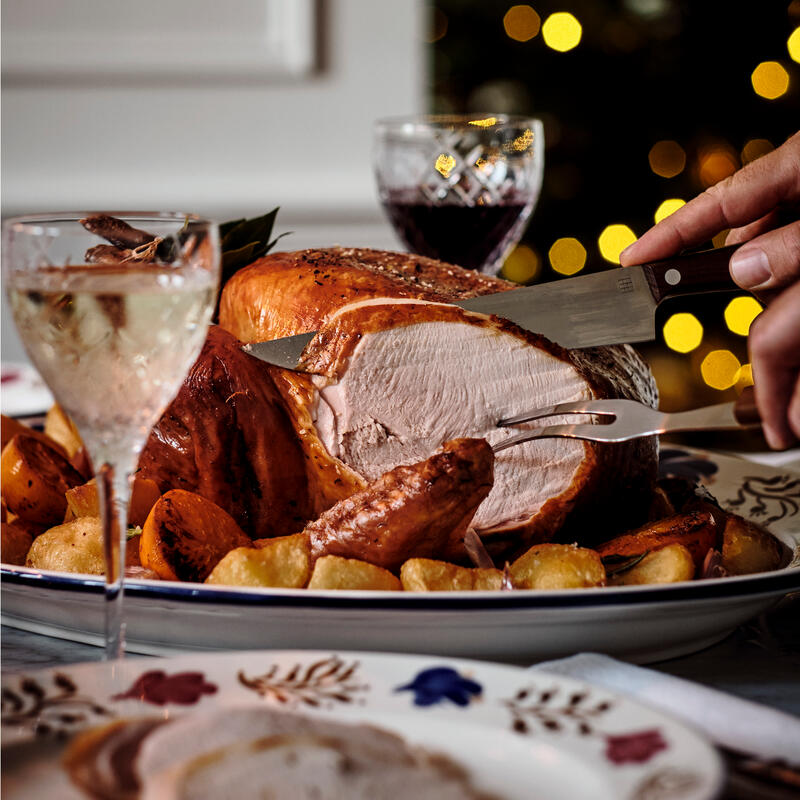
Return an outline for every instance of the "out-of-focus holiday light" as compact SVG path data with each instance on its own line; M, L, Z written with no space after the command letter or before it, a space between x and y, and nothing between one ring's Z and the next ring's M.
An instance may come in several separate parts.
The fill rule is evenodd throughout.
M438 8L433 10L428 32L424 39L428 43L432 44L440 40L446 35L448 27L448 17Z
M503 18L503 26L508 37L518 42L526 42L532 39L539 33L541 26L541 20L537 12L529 5L513 5L506 13Z
M796 62L800 62L800 27L797 27L790 35L787 41L787 47L790 57Z
M759 64L751 74L751 80L754 91L760 96L766 99L777 99L787 92L789 85L789 75L785 68L778 61L766 61Z
M741 158L743 164L747 164L772 151L774 147L768 139L752 139L747 142L742 149Z
M611 224L604 229L600 235L598 241L599 250L604 259L612 263L619 264L619 257L621 252L627 247L636 241L636 237L631 228L623 224Z
M702 377L705 383L712 388L722 391L732 387L739 379L741 364L736 356L728 350L713 350L706 355L701 364L700 368Z
M738 161L735 153L727 146L720 146L705 150L701 153L698 164L698 175L702 184L707 187L711 186L731 175L738 169Z
M699 320L692 313L680 312L670 316L666 322L663 329L664 340L669 348L680 353L687 353L697 348L703 340L703 327Z
M656 174L662 177L669 178L674 177L682 172L686 163L686 154L683 148L676 142L672 140L663 140L655 143L649 151L648 158L651 170Z
M677 198L671 198L663 201L658 207L654 215L655 222L658 223L676 211L685 204L684 200Z
M737 389L741 389L753 385L752 366L750 363L746 363L741 366L736 382Z
M542 26L542 35L546 45L559 52L566 52L576 47L580 42L582 35L582 27L579 21L571 14L567 12L556 12L547 17Z
M523 284L531 282L541 273L541 260L536 251L526 245L522 244L514 248L505 261L502 270L503 277L515 283Z
M727 327L733 332L746 337L749 333L750 327L755 319L761 312L763 308L759 302L751 296L742 296L733 299L729 302L724 311L724 316Z
M582 270L586 263L587 251L577 238L566 237L556 240L550 249L548 255L550 263L555 272L565 275L573 275Z

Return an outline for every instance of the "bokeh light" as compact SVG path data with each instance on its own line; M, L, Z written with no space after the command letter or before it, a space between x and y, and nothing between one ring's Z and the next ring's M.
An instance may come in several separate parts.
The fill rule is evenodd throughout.
M658 223L676 211L685 204L684 200L677 198L670 198L663 201L658 207L654 215L655 222Z
M730 388L736 384L740 374L741 364L736 356L728 350L713 350L704 357L700 368L702 377L705 383L712 388L722 391Z
M448 18L440 9L435 8L432 15L428 32L424 39L427 43L432 44L441 40L446 35L448 27Z
M502 270L502 277L519 284L530 283L538 277L541 271L541 260L538 254L529 246L523 244L516 247L505 260Z
M548 257L553 270L564 275L573 275L582 270L586 263L587 251L577 238L565 237L555 241L548 253Z
M705 149L701 152L698 163L698 176L702 184L707 187L711 186L733 174L739 167L737 156L730 146L723 144Z
M790 57L796 62L800 62L800 27L797 27L790 35L787 41L787 47Z
M649 151L648 158L651 170L656 174L662 177L669 178L674 177L682 172L686 163L686 154L681 145L672 140L663 140L655 143Z
M778 61L766 61L759 64L751 74L751 83L756 94L766 99L777 99L787 92L789 85L789 75L785 68Z
M680 353L687 353L697 348L703 340L703 327L699 320L692 313L680 312L670 316L666 322L663 329L664 340L669 348Z
M753 385L752 365L750 363L746 363L741 366L736 382L736 388L740 390L752 385Z
M547 18L542 26L542 35L546 45L559 52L566 52L576 47L580 42L582 35L582 27L579 21L571 14L567 12L557 12L552 14Z
M741 157L742 163L747 164L772 151L774 148L773 144L767 139L756 138L746 142L742 150Z
M504 14L503 23L506 34L515 41L526 42L532 39L538 34L541 27L541 20L537 12L529 5L514 5Z
M746 336L749 334L750 326L763 309L762 305L752 296L742 296L733 299L729 302L724 311L724 316L727 327L733 332L739 335Z
M619 264L619 257L621 252L627 247L636 241L636 237L631 228L623 224L611 224L605 228L599 236L598 243L600 252L604 259L613 263Z

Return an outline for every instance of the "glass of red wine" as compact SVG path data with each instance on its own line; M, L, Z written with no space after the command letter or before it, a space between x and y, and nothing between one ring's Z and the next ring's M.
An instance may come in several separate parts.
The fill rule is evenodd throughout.
M375 122L374 167L381 201L394 228L410 251L490 274L498 273L505 258L520 239L537 202L542 182L544 154L543 128L540 120L499 114L396 117Z

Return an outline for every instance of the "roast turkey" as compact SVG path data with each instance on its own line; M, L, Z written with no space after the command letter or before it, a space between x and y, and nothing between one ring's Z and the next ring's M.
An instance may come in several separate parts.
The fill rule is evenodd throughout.
M219 323L243 342L257 341L320 329L303 356L307 374L273 370L274 380L282 394L306 458L309 502L316 515L398 465L423 461L447 439L478 436L494 444L510 432L496 427L498 418L553 403L603 397L624 397L655 405L657 393L651 373L632 348L624 345L573 352L500 319L468 312L447 303L455 299L514 289L512 284L423 257L378 251L337 248L272 254L239 271L224 288ZM496 457L494 487L478 508L472 524L491 552L501 553L559 536L586 542L640 521L651 495L656 473L657 444L654 438L613 445L555 439L532 442L503 451Z
M220 506L232 516L246 533L255 539L299 531L315 512L309 497L305 457L295 429L273 378L275 370L242 352L240 342L219 326L212 326L201 353L174 400L153 429L139 461L139 476L154 479L162 492L179 489L196 492Z

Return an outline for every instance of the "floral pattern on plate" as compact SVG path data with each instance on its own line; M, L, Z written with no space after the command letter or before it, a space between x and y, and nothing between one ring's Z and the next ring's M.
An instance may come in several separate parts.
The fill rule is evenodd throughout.
M720 788L722 772L718 756L702 738L676 721L624 698L559 675L532 675L524 669L485 662L407 655L306 651L267 651L181 656L156 662L128 659L116 664L83 664L60 670L3 676L3 745L29 742L28 755L45 734L67 734L112 720L147 717L168 720L179 714L267 704L275 708L352 723L367 723L395 732L413 744L442 753L465 767L481 790L507 800L528 800L533 784L541 796L566 796L598 800L609 797L631 800L710 800ZM4 797L63 796L67 779L56 754L27 768L24 757L4 764ZM69 714L69 725L61 730L35 724Z

